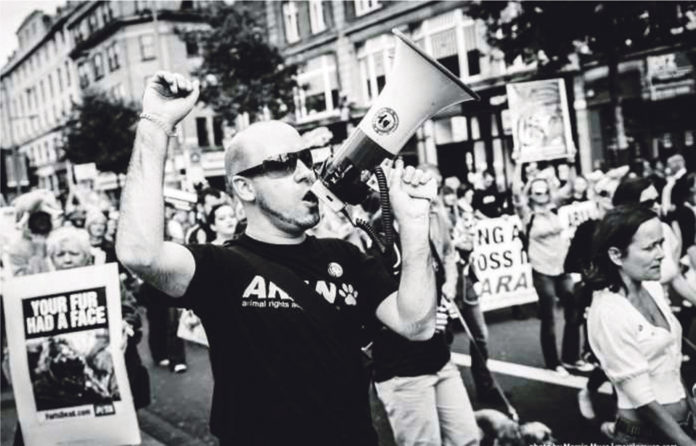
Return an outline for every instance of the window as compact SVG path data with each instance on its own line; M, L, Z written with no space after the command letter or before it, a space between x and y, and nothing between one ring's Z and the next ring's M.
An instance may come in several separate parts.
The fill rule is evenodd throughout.
M298 23L298 10L296 5L294 1L290 1L285 3L282 5L286 39L288 43L294 43L300 40L299 34Z
M381 5L379 0L354 0L356 16L361 16L380 8Z
M333 55L324 55L310 60L299 70L297 79L300 86L295 93L296 116L298 120L303 120L321 117L338 111L339 101L339 85L335 59Z
M136 0L135 3L135 9L136 13L141 13L143 12L150 11L150 7L149 3L151 3L147 0Z
M480 48L482 39L479 33L480 29L476 22L469 19L463 24L464 38L464 42L466 53L466 57L468 68L468 76L473 76L481 74L481 68L480 63L482 54Z
M488 56L484 57L482 50L485 46L484 31L483 24L463 15L462 10L455 10L423 21L413 33L413 40L428 53L457 76L464 79L480 75L485 71L488 75L500 70L491 70L490 65L482 66L482 61L488 61ZM504 69L497 74L504 74Z
M209 147L209 142L207 126L207 119L204 117L197 117L196 120L196 125L198 144L201 147Z
M480 62L481 54L480 50L476 49L471 50L467 51L467 62L469 70L469 75L472 76L477 75L481 73Z
M89 35L93 34L98 28L98 24L97 17L95 14L91 14L88 18L87 23Z
M193 40L186 40L185 42L187 57L191 57L198 56L199 54L199 49L197 41Z
M118 49L117 42L113 42L110 46L107 47L106 51L109 69L110 71L114 71L120 68L119 53Z
M312 34L316 34L321 32L326 29L326 25L324 19L323 3L322 0L310 0L309 4L310 26Z
M89 76L88 68L86 63L84 62L79 62L78 65L78 72L79 84L81 88L84 88L88 86L90 81Z
M71 84L71 80L70 69L69 61L66 61L65 64L66 82L66 86L68 86L68 88Z
M98 54L95 54L92 61L93 63L94 77L96 81L104 76L104 71L103 58L101 53L96 53Z
M364 101L366 104L375 100L386 83L387 77L392 65L395 44L394 37L390 34L386 34L368 40L358 49L357 53Z
M46 100L46 96L45 91L44 82L42 79L39 84L40 85L41 101L43 104Z
M81 28L79 25L71 31L72 33L75 44L77 44L81 43L84 39Z
M102 18L104 25L108 24L109 23L113 20L113 11L110 2L107 2L102 5Z
M213 117L213 130L214 146L223 146L223 138L224 134L223 129L223 119L218 117Z
M48 77L47 84L48 82L49 92L50 98L53 98L54 94L54 90L52 74L49 74Z
M147 34L139 37L141 57L143 61L147 60L151 60L156 58L155 47L155 39L153 34Z

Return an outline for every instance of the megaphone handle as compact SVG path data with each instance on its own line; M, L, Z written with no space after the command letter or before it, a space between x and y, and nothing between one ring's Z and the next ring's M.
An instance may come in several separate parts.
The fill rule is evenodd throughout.
M389 189L387 179L382 167L379 166L375 168L375 175L378 184L380 196L380 202L382 213L381 217L384 229L385 239L385 245L390 248L393 244L394 239L393 224L393 218L389 196Z

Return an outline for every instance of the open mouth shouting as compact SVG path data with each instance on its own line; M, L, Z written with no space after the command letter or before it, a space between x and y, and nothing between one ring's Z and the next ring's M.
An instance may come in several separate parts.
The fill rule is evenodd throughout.
M302 201L307 204L311 206L317 206L319 200L317 196L310 190L303 196Z

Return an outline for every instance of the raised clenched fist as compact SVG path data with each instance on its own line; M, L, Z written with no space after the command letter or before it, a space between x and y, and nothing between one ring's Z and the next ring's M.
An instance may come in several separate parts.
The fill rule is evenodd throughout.
M199 96L199 85L198 81L192 81L180 74L163 71L158 71L148 82L143 97L143 113L151 114L162 120L166 124L172 128L188 114L193 108Z

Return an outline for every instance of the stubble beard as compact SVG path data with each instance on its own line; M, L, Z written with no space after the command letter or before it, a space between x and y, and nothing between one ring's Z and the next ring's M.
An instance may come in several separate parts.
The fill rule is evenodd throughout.
M320 219L318 208L313 211L310 211L306 217L294 216L287 212L281 212L269 205L264 196L259 196L256 200L261 211L267 215L273 217L278 222L280 222L280 227L285 230L292 232L299 230L303 232L317 225Z

